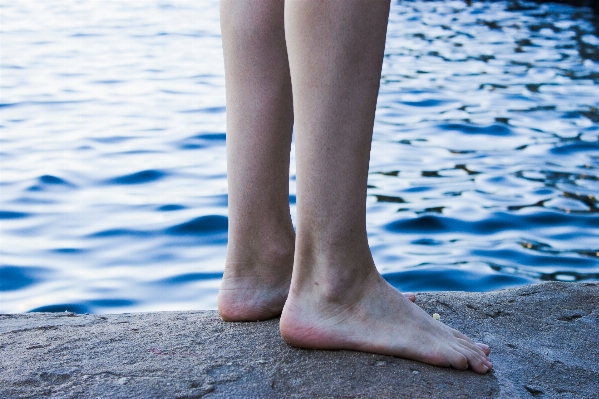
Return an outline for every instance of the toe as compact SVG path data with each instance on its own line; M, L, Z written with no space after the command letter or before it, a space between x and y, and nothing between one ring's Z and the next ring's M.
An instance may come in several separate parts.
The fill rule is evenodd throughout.
M492 363L485 352L478 345L474 345L464 340L459 340L459 346L455 348L457 350L467 357L469 367L474 371L478 373L483 374L494 368Z
M482 374L486 374L491 368L487 366L485 362L481 361L473 361L475 362L469 363L470 368L477 373Z
M406 297L406 298L412 302L415 302L416 298L416 295L414 293L410 292L406 292L402 294Z
M474 345L475 344L470 338L458 331L452 328L451 329L451 330L454 336L457 338L467 341L472 344Z
M484 352L486 356L489 356L490 352L490 347L488 345L481 343L476 343L477 346Z
M452 367L459 370L465 370L468 368L469 362L467 357L463 354L455 350L450 360L451 367Z
M487 373L492 367L492 364L486 358L486 357L477 356L473 356L469 359L468 364L469 362L469 367L474 371L478 373L483 374Z
M460 345L463 350L471 351L484 358L486 358L487 355L482 348L475 344L471 341L458 338L458 341Z
M452 331L455 337L461 340L468 342L471 346L472 347L476 346L479 349L487 356L490 354L490 348L488 345L481 343L476 343L466 336L460 332L456 330L452 329Z
M475 351L463 346L455 349L466 359L467 367L479 374L484 374L490 370L492 366L490 362L482 352L483 351ZM460 366L464 365L460 363Z

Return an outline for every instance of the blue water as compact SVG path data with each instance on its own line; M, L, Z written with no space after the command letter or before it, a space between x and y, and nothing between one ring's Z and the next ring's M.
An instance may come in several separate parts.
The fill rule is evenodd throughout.
M125 312L214 308L224 261L227 226L224 78L217 1L49 1L5 0L1 7L0 152L0 312L43 310L87 312ZM485 291L546 280L574 281L599 279L599 40L589 9L554 4L475 2L470 8L462 1L402 1L392 6L370 168L368 210L369 238L378 267L390 282L403 289ZM291 210L295 216L295 169L292 163L290 180Z

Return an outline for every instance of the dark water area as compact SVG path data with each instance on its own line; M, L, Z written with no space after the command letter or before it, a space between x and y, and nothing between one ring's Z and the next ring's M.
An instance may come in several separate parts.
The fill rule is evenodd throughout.
M2 3L0 99L0 312L65 311L104 313L215 308L227 238L227 198L225 148L225 95L217 1L96 2L28 1L9 0ZM599 42L596 20L590 8L554 3L499 1L490 2L436 1L393 1L372 148L367 202L369 238L378 269L399 289L486 291L549 280L570 281L599 281ZM292 147L289 206L295 218L295 167Z
M599 3L595 0L532 0L533 2L540 3L552 3L565 4L573 6L582 7L587 7L593 10L594 13L596 13L596 16L599 16ZM512 4L508 7L513 10L518 9L524 9L528 7L527 2L522 2L518 0L512 0ZM473 0L466 0L471 4Z

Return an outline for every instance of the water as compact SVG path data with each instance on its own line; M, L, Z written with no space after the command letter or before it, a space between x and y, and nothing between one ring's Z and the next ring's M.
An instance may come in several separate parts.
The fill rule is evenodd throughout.
M224 261L227 219L224 82L217 1L42 1L6 0L1 7L0 198L0 313L42 310L88 312L123 312L214 308ZM392 6L369 178L368 215L369 238L378 267L388 280L402 289L485 291L546 280L599 280L599 40L588 9L552 4L495 2L467 5L460 1L403 1ZM291 209L295 215L295 169L292 164L290 181Z

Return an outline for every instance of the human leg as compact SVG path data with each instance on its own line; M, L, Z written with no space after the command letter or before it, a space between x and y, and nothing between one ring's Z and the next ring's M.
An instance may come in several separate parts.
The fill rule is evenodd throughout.
M227 161L229 204L229 232L226 264L218 300L219 312L225 321L255 321L279 316L288 293L292 269L294 245L294 233L289 211L289 160L293 121L291 85L284 34L283 15L284 2L280 0L241 1L223 0L221 4L221 23L225 64L227 100Z
M284 34L283 0L253 1L222 0L221 17L227 92L227 153L229 196L229 236L224 276L219 293L219 310L224 321L255 321L279 316L288 292L293 260L294 234L289 214L288 195L288 178L289 156L293 119L291 84ZM412 294L406 294L411 301L416 297Z
M371 137L379 85L389 7L389 0L354 0L314 2L287 0L285 7L285 29L291 74L296 128L297 192L297 230L293 276L290 293L281 318L281 332L286 341L294 346L325 349L350 349L399 356L441 366L450 366L460 369L470 368L482 374L492 367L486 355L489 347L476 345L462 334L435 320L384 281L375 267L367 241L365 200Z

